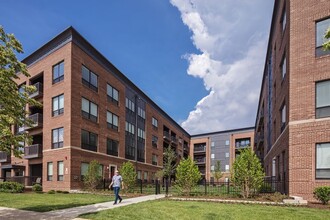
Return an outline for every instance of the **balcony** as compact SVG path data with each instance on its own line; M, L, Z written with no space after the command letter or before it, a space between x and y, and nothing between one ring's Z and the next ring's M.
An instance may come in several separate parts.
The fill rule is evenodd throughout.
M260 131L263 126L264 122L264 112L262 109L260 113L259 112L258 121L257 130Z
M24 157L25 159L29 159L38 158L42 156L42 145L40 144L33 144L35 145L31 145L24 148Z
M194 153L202 153L206 152L206 146L204 145L200 145L198 146L194 146Z
M194 159L195 163L198 164L205 164L206 160L205 157L198 157Z
M171 136L171 143L175 145L179 144L178 143L178 140L175 136Z
M10 154L9 156L6 152L0 151L0 163L5 162L10 162L11 159Z
M170 135L168 131L164 131L163 133L164 137L163 135L164 140L171 141Z
M29 119L33 122L31 126L32 127L26 127L26 129L30 129L40 127L42 127L43 123L43 115L40 113L36 113L31 115L27 118Z
M32 85L36 87L36 91L35 91L28 96L31 98L38 98L42 96L43 94L43 84L40 82L38 82Z
M153 141L152 142L152 146L155 148L157 148L158 144L157 146L157 142Z

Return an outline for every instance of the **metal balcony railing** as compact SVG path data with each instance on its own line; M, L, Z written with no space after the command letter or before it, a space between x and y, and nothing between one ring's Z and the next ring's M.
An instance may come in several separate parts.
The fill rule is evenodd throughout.
M40 144L33 144L35 145L31 145L24 148L24 157L25 159L29 159L41 157L42 153L42 145Z
M43 123L43 115L40 113L36 113L31 115L28 117L31 121L32 120L33 123L31 127L26 127L26 129L34 128L39 127L41 127Z
M0 151L0 162L9 162L10 160L10 154L9 156L6 152Z
M206 146L204 145L200 145L198 146L194 146L194 152L205 152L206 150Z
M170 137L170 136L169 132L165 131L163 133L163 136L164 134L163 138L169 141L171 140Z
M36 87L36 91L35 91L28 96L31 98L37 98L42 96L43 94L43 84L40 82L38 82L32 85Z

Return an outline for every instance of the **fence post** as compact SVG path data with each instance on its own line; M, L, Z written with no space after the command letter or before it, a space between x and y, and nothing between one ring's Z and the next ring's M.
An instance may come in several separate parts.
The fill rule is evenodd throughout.
M106 182L104 177L103 179L103 189L105 192L106 188Z
M231 193L230 192L229 187L230 183L229 179L226 183L227 185L227 194Z
M207 185L206 178L204 182L205 190L205 195L207 195Z
M155 193L157 196L158 192L157 188L158 186L158 180L156 180L155 183Z
M142 190L142 185L143 183L141 178L140 183L140 193L142 194L143 193Z

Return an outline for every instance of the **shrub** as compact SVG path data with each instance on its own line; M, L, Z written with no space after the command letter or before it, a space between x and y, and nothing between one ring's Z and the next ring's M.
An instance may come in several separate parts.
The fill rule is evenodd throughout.
M320 201L321 201L323 205L328 204L328 202L330 199L330 186L323 186L315 188L313 194L314 194L314 198L315 198Z
M124 189L122 189L126 192L131 192L133 189L134 184L135 186L136 180L137 175L133 164L129 161L124 163L123 163L120 169L120 173L123 179L124 185Z
M37 192L42 192L42 186L39 184L34 184L32 187L32 191Z
M51 190L46 193L50 194L55 194L55 190Z
M87 189L93 191L95 191L98 185L102 179L102 167L98 161L96 160L92 160L89 165L88 168L87 172L84 177L84 184Z
M1 182L0 185L0 192L18 193L22 193L24 190L24 185L21 184L16 182Z
M270 183L263 183L260 188L259 191L261 193L269 193L274 192Z

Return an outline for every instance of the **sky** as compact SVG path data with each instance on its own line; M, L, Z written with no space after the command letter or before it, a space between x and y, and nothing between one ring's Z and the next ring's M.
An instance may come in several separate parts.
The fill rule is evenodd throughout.
M0 0L0 23L7 33L13 33L22 44L25 53L17 55L19 59L23 59L71 25L114 65L180 125L191 134L203 133L254 126L265 59L274 0L115 0L97 0L93 1L81 0L59 0L55 1L39 0L18 0L12 1Z

